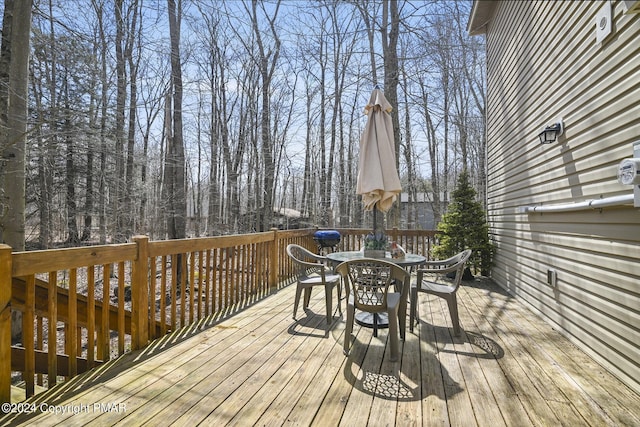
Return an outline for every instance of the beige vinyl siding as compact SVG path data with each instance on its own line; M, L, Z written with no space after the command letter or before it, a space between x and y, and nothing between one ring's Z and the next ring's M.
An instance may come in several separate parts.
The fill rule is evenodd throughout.
M613 1L614 30L601 46L595 42L595 15L604 2L522 1L497 3L486 32L487 62L488 219L497 250L492 276L501 285L530 305L532 310L553 323L582 348L636 391L640 393L640 209L626 206L553 213L523 213L522 208L528 206L564 204L631 194L632 188L617 183L616 172L620 160L632 156L632 143L640 140L640 15L624 15L622 1ZM540 146L537 135L544 125L551 124L559 117L564 119L565 133L556 143ZM557 287L547 284L547 269L557 270Z

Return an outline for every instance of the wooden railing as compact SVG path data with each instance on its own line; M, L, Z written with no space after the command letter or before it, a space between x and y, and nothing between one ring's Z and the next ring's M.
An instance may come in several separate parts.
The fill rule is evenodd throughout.
M431 252L432 247L436 241L436 236L437 232L432 230L402 230L395 228L384 231L390 241L394 241L408 252L413 253L422 254L428 257ZM369 229L343 229L339 228L335 229L341 233L341 241L338 246L338 250L345 251L360 250L364 245L364 237L372 231Z
M0 402L9 402L12 375L22 375L26 398L34 394L36 385L49 387L129 351L142 348L155 338L193 324L209 324L234 313L291 283L293 267L284 250L287 244L295 243L317 251L313 235L316 229L279 231L275 230L263 233L165 241L149 241L146 236L136 236L131 243L111 245L12 253L11 248L0 244ZM428 254L435 239L435 231L394 229L386 231L390 237L411 252ZM342 238L337 250L360 250L368 229L338 229ZM20 343L11 344L11 311L22 313L22 337Z

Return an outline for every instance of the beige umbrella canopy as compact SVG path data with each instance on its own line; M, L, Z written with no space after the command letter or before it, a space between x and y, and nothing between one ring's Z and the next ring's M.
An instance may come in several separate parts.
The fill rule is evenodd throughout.
M376 88L372 92L369 102L365 108L365 112L369 117L360 142L358 174L356 193L362 195L365 210L371 210L375 207L382 212L388 211L401 191L401 185L397 170L394 144L392 120L390 114L392 107L389 103L380 89Z

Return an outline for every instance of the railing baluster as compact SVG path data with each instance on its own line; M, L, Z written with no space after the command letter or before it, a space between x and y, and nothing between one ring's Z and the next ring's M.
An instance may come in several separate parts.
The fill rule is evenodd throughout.
M89 266L87 269L87 343L87 364L90 369L94 366L95 352L95 270L94 266Z
M251 302L256 300L255 284L253 280L253 275L251 274L252 264L251 254L252 254L254 246L253 244L248 246L243 246L244 251L243 256L243 261L242 265L244 281L247 283L247 288L248 298Z
M43 337L44 333L43 328L43 318L37 314L36 319L36 350L43 351L44 338ZM43 375L39 371L36 375L36 384L43 387Z
M102 265L102 306L98 344L98 358L103 361L108 361L110 358L110 327L109 322L110 308L110 283L108 275L105 278L105 271L107 271L108 265Z
M235 289L233 281L233 270L232 265L234 254L234 247L226 248L225 269L225 278L227 290L229 296L228 305L229 308L234 308L236 301Z
M189 279L188 285L189 283L189 301L188 305L189 311L189 324L192 324L194 321L194 307L195 299L194 301L195 281L195 252L190 252L184 256L189 256L189 269L188 273Z
M119 290L118 297L118 333L119 351L119 355L124 354L125 350L125 266L124 262L118 262L118 269L116 274L117 278L117 286Z
M67 349L67 353L69 357L68 364L68 368L69 378L73 377L77 375L77 351L78 345L77 322L77 270L74 268L69 271L69 280L68 315L69 322L68 320L67 338L68 342Z
M177 295L177 285L178 281L177 277L178 273L178 267L179 261L178 254L172 254L171 257L171 321L171 330L174 331L176 330L177 312L177 301L176 303Z
M240 255L238 246L234 246L232 250L233 252L233 256L231 260L231 271L232 287L234 291L234 306L239 307L241 302L242 294L242 290L240 282L240 276L238 268L238 262Z
M166 301L167 283L167 256L164 254L161 258L161 278L160 301L160 308L159 308L161 324L161 331L162 335L167 333L166 323L167 323Z
M221 295L219 264L219 255L220 251L217 247L213 250L212 259L213 263L211 267L212 275L212 289L213 287L212 296L212 309L214 313L222 312Z
M234 249L234 256L232 260L232 271L233 283L235 291L236 296L235 301L235 305L239 308L243 306L242 302L244 297L243 291L242 274L240 264L241 259L242 255L242 250L240 246L236 246Z
M25 382L26 394L27 399L35 393L35 385L34 381L35 371L35 358L34 335L35 299L35 275L30 275L25 279L26 287L26 293L25 306L22 321L22 336L23 346L25 350L25 370L23 374L23 378Z
M255 276L256 286L260 295L265 295L263 284L264 282L262 277L262 273L263 269L262 267L264 260L261 255L263 250L264 244L259 242L256 246L256 253L254 254Z
M205 281L205 310L204 312L205 316L209 316L212 312L212 297L211 293L212 289L211 282L211 249L206 249L206 258L204 267Z
M186 306L186 296L187 274L187 253L183 253L179 255L180 263L181 268L180 269L179 282L180 280L180 299L181 303L180 316L180 326L181 328L185 326Z
M203 318L204 312L203 307L203 294L205 291L204 277L203 272L204 274L203 264L204 252L199 250L198 255L198 281L197 304L197 320L199 321Z
M249 257L248 262L249 262L248 271L252 285L252 290L255 295L256 300L260 294L258 277L257 273L258 265L257 251L259 247L259 243L253 243L248 256Z
M156 330L156 265L156 261L157 261L155 257L150 257L149 260L149 279L148 277L149 285L149 337L148 335L149 340L153 340L157 337Z
M224 256L220 261L222 279L224 284L224 308L225 310L229 308L231 304L230 288L229 279L229 248L225 248L220 251L221 257Z
M48 340L47 344L48 360L48 386L53 388L57 383L57 374L58 370L57 361L57 329L58 307L58 298L56 274L55 272L49 272L48 277L48 313L49 317L48 326Z
M254 300L254 295L252 287L251 276L248 271L249 267L248 260L249 255L248 250L250 246L248 245L242 245L241 248L241 257L239 261L240 277L240 282L242 283L244 291L243 294L243 298L244 302L243 306L246 306Z

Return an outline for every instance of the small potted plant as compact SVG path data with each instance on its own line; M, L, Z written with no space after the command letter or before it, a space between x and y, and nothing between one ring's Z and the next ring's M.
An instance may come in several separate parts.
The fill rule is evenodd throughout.
M368 234L364 240L364 256L374 258L384 258L388 247L388 238L384 233L380 231L376 231Z

